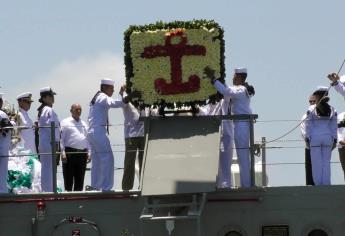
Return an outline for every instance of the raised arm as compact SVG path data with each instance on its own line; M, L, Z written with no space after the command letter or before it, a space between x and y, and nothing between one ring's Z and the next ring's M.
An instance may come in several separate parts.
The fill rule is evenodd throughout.
M214 85L218 92L225 96L233 97L235 94L235 93L231 88L231 87L226 86L219 81L217 79L214 84Z
M334 84L333 86L336 91L344 97L345 97L345 86L344 84L340 82L336 82L335 86Z
M327 76L330 81L332 81L332 83L331 84L338 93L345 97L345 85L342 83L341 83L339 75L336 73L332 73Z

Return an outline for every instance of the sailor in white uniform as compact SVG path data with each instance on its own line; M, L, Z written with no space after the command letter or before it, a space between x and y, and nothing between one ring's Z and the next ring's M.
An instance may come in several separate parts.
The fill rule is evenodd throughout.
M19 135L24 146L25 150L30 150L33 154L37 154L35 142L34 124L28 113L31 107L31 103L33 102L32 98L32 94L30 92L26 92L17 96L17 98L19 109L17 120L17 125L21 128L17 129L19 130Z
M311 105L307 112L307 118L305 121L305 134L307 146L310 146L313 178L315 185L327 185L331 184L331 172L330 163L332 150L336 147L337 141L337 113L333 107L328 104L329 99L328 94L328 87L319 87L313 94L316 98L316 105Z
M3 103L3 93L0 93L0 193L8 193L7 183L8 171L8 166L9 152L11 140L11 132L8 128L9 127L13 126L13 123L11 123L9 118L7 114L3 111L1 110ZM7 128L6 130L5 127L7 127Z
M211 80L217 90L226 97L229 97L231 100L231 111L233 115L248 114L252 114L250 106L250 102L251 98L255 93L254 88L250 85L245 82L247 77L247 68L239 68L235 69L233 79L233 86L226 86L216 79L214 74L214 70L205 67L205 73ZM236 153L237 153L240 171L241 187L251 187L250 172L249 145L250 131L249 121L234 121L234 137L236 149Z
M221 189L226 188L231 188L231 167L233 155L233 120L222 120L221 129L221 143L219 161L218 168L218 172L217 176L216 183L217 188ZM231 115L230 109L231 105L230 104L230 97L226 97L222 99L217 103L213 104L209 103L207 106L199 108L199 115Z
M56 168L56 166L53 167L51 136L51 122L55 122L55 144L58 148L60 137L60 127L59 120L57 115L53 109L54 99L55 92L49 87L45 87L40 90L40 97L39 101L41 104L38 109L38 113L39 141L38 148L40 156L41 166L41 186L43 192L53 192L53 168Z
M107 135L108 131L108 110L111 108L120 108L124 106L124 104L129 102L131 95L129 95L121 100L111 98L114 91L114 82L116 81L106 78L101 80L100 91L97 92L91 101L88 119L89 127L87 138L90 144L91 150L92 167L91 168L91 186L93 189L107 191L112 189L114 182L114 158L109 139Z

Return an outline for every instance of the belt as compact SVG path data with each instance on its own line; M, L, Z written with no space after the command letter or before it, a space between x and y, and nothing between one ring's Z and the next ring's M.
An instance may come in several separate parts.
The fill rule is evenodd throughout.
M69 150L67 151L78 152L86 152L89 150L87 148L83 149L78 149L70 147L65 147L65 151Z

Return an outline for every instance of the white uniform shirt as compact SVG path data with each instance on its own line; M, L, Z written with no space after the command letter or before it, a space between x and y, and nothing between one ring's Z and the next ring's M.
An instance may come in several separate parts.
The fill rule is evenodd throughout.
M338 130L338 148L342 148L343 147L340 143L339 145L339 141L345 141L345 127L339 127ZM345 112L341 112L343 113L338 114L338 122L343 121L345 117Z
M144 135L144 121L139 121L140 116L147 116L147 110L149 113L148 109L147 109L140 111L136 108L130 103L123 105L124 123L124 136L125 138L138 137L143 137Z
M74 117L69 117L61 121L61 138L60 142L61 146L61 150L65 155L65 147L68 147L82 150L87 148L90 153L90 149L89 144L87 140L87 133L88 127L86 123L80 119L78 121L73 118Z
M217 80L214 85L217 90L222 94L231 98L231 108L232 114L238 115L239 114L252 114L252 111L250 107L250 96L245 86L240 85L236 86L227 86L223 85L220 81Z
M32 153L36 154L35 135L33 127L34 126L33 122L30 117L29 118L28 112L21 108L19 108L19 111L18 116L19 114L18 126L27 127L23 129L20 129L20 136L24 143L24 148L32 151Z
M89 130L99 129L103 129L105 133L108 119L108 110L111 108L119 108L124 106L124 104L121 100L117 100L112 98L108 96L104 93L100 92L96 98L94 104L90 104L89 116L88 117L89 126Z
M60 126L58 117L53 108L49 107L50 106L45 106L42 110L41 116L39 118L39 136L40 142L39 145L44 145L40 143L42 141L46 142L44 143L50 145L51 135L51 122L55 122L55 141L59 143L60 137Z
M338 81L338 82L334 87L335 90L340 94L345 97L345 86L342 82Z
M9 151L11 139L11 130L8 130L6 134L5 132L5 137L1 131L0 133L0 158L4 157L9 155ZM6 113L1 110L0 111L0 122L1 120L5 120L9 121L9 118Z
M337 114L334 108L332 106L331 109L331 113L330 117L322 117L318 116L316 110L315 105L311 105L308 110L307 114L307 118L305 122L305 137L310 139L310 137L317 135L330 135L333 139L337 139Z

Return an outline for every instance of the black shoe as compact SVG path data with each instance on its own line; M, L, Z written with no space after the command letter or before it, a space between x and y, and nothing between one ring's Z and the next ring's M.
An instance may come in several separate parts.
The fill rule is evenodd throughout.
M85 187L85 191L98 191L98 189L91 187L93 186L87 185Z

